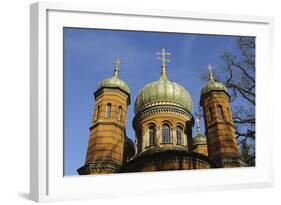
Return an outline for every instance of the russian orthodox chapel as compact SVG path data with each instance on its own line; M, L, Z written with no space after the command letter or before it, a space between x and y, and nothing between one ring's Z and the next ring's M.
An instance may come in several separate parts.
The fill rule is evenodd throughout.
M115 173L139 172L148 171L181 170L216 168L237 167L244 167L244 163L239 157L238 148L235 133L230 104L230 97L224 84L214 80L210 65L208 66L209 70L209 78L207 83L202 89L200 95L200 105L202 109L205 127L205 136L200 129L200 120L197 116L195 120L192 111L192 99L188 91L182 86L175 82L169 81L166 69L166 62L170 62L167 58L170 54L166 52L163 48L161 53L157 53L162 61L161 72L159 80L145 85L140 91L134 102L134 111L135 115L132 124L135 131L135 144L131 139L126 136L126 116L128 108L131 102L130 97L130 90L128 85L124 81L120 79L119 70L120 61L118 59L115 63L114 73L112 77L102 80L94 94L95 100L95 104L91 126L85 163L82 167L77 170L80 175ZM196 122L196 133L193 137L192 130Z

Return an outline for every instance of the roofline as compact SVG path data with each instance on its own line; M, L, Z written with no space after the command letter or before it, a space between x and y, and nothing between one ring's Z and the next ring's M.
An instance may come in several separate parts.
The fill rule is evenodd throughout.
M130 99L131 97L130 93L129 93L118 87L114 87L107 86L99 88L94 92L95 101L96 99L99 95L100 95L102 90L107 88L112 89L116 89L121 91L127 95L128 97L127 101L127 105L130 105L131 101Z
M202 105L202 99L206 97L204 96L206 96L212 92L224 92L229 98L230 100L231 98L231 97L229 93L227 91L223 90L217 90L213 89L215 90L210 90L210 91L200 96L200 102L199 103L201 107Z

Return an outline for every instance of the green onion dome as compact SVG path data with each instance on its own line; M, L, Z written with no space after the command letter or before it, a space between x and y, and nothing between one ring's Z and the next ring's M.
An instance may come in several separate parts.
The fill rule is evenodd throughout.
M201 96L202 96L210 92L211 91L225 91L227 94L227 89L225 85L217 81L213 80L209 80L209 83L208 81L207 85L204 86L201 91Z
M125 143L129 148L129 146L133 149L135 149L135 147L134 143L129 137L125 136Z
M133 141L129 138L126 136L125 135L124 142L124 152L123 156L125 161L127 161L131 159L135 154L135 145Z
M162 72L161 76L159 80L148 84L143 88L140 90L138 96L137 96L135 101L134 110L135 114L144 109L157 105L171 105L180 107L186 110L191 113L192 113L192 99L190 95L186 89L182 86L174 82L168 80L166 73L165 66L162 66Z
M198 133L197 134L194 138L193 141L193 146L199 145L203 145L207 144L207 141L206 136L202 135L204 134Z
M97 89L104 88L118 88L123 91L127 93L128 94L130 94L130 90L128 85L124 81L119 78L119 67L117 66L116 65L113 76L109 78L102 80L98 86Z
M213 75L212 73L210 64L208 65L209 71L209 80L207 84L207 85L204 86L201 91L200 95L202 96L212 91L225 91L227 94L227 89L225 85L224 84L214 80Z
M128 85L122 80L118 77L113 76L113 77L105 79L101 81L98 87L98 89L103 88L118 88L127 93L130 94L130 90Z

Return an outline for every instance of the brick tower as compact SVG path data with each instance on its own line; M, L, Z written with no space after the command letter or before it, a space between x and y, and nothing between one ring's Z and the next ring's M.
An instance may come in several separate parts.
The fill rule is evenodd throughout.
M119 67L120 63L119 59L114 63L115 67L113 76L102 81L94 94L95 100L95 106L92 121L90 128L90 133L86 158L85 165L77 170L80 175L91 174L102 174L118 172L123 163L124 147L126 136L125 130L127 107L130 103L130 92L127 84L119 78Z
M230 105L230 96L227 91L227 88L223 84L219 82L214 80L210 65L208 65L209 73L209 80L207 84L201 91L201 95L200 104L203 110L204 116L205 127L208 145L208 154L211 160L213 160L217 167L238 167L242 166L242 162L239 158L237 142L235 132Z

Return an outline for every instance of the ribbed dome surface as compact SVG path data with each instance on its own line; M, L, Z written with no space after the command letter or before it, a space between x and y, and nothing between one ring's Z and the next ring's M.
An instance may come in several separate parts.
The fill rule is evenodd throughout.
M196 133L198 134L194 137L193 142L194 147L196 145L203 144L207 144L207 140L205 136L203 134L199 133Z
M183 108L191 113L192 111L192 99L190 95L183 86L180 85L174 82L169 81L166 77L161 77L159 80L146 85L145 87L140 90L135 102L134 110L135 112L136 113L148 107L150 107L156 105L173 105L178 106Z
M128 85L122 80L117 76L112 76L112 77L102 80L99 85L97 89L108 87L111 88L119 88L129 94L130 94L130 90Z
M210 92L211 91L223 91L227 92L227 89L225 85L217 81L213 80L209 80L209 81L206 86L203 87L201 91L201 96L202 96Z

